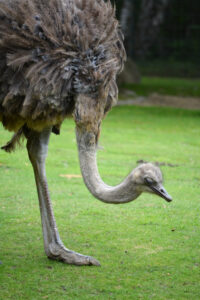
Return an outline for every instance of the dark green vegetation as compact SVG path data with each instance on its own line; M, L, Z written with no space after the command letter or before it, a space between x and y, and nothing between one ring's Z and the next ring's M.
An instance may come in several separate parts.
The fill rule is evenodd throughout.
M128 13L126 10L126 21L127 25L124 31L126 49L129 57L133 58L139 65L141 58L143 61L142 74L148 75L150 71L155 76L162 76L164 71L165 76L200 77L199 65L200 61L200 20L199 16L200 6L200 1L196 0L192 0L192 6L190 1L186 0L167 0L163 1L153 0L148 0L148 6L146 0L112 0L113 4L116 3L117 15L123 26L124 20L124 11L128 5ZM160 68L161 65L166 68ZM144 73L143 70L149 71Z
M130 58L134 59L141 71L142 75L177 77L196 78L200 78L200 70L199 66L200 60L200 20L199 16L200 6L200 1L196 0L192 0L192 4L187 0L167 0L163 1L153 0L145 1L147 0L112 0L113 4L116 3L117 15L123 27L124 21L124 13L126 10L126 27L123 28L125 36L125 44L127 53Z
M200 97L200 80L179 79L177 78L170 78L148 77L143 77L140 84L124 84L123 87L132 90L138 94L138 95L147 96L151 94L156 92L157 93L167 95L181 96L188 97L186 96L195 97Z
M47 162L47 173L58 227L66 246L85 254L93 255L101 261L102 267L75 267L48 260L44 255L38 204L32 169L24 149L10 155L0 151L0 259L3 263L0 267L0 299L103 299L158 299L200 299L199 279L200 275L199 215L200 207L199 197L200 191L200 112L155 108L122 107L113 109L104 121L100 143L104 149L98 153L100 171L104 180L110 184L116 184L135 166L137 160L156 161L166 164L161 167L165 176L165 187L175 200L170 204L155 196L144 194L134 202L119 206L107 205L96 200L90 195L80 178L68 179L59 175L69 175L80 174L76 146L73 120L67 120L63 125L60 138L52 134ZM0 144L5 143L11 135L0 127ZM172 167L167 164L177 165Z

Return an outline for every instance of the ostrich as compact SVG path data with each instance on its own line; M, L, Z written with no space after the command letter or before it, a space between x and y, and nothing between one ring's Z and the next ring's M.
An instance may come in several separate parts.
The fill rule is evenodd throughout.
M156 194L168 201L172 200L165 190L162 185L162 175L159 168L149 163L141 165L134 169L122 183L114 187L109 186L103 182L99 174L96 161L96 152L102 119L116 101L118 92L116 84L116 76L122 69L126 55L123 45L123 37L116 19L114 9L109 1L99 0L0 0L0 119L5 129L15 132L13 137L2 149L8 152L12 152L23 136L27 139L27 149L30 161L33 167L39 200L45 252L48 258L62 261L69 264L82 265L100 265L95 258L77 253L66 248L60 239L55 220L49 195L45 171L45 161L51 132L59 134L61 124L66 117L72 115L76 125L76 135L79 154L80 166L84 181L88 189L95 197L104 202L117 204L130 202L135 199L143 192L147 192Z

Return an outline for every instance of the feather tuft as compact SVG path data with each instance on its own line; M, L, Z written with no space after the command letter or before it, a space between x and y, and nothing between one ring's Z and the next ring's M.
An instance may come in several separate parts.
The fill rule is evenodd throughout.
M108 102L105 106L105 113L111 108L115 96L117 99L116 78L117 74L121 71L126 57L123 42L123 37L118 22L115 17L115 10L112 6L110 0L39 0L0 0L0 70L1 74L0 83L0 117L6 127L16 131L21 128L22 124L31 124L32 127L41 128L45 126L59 124L74 108L76 96L80 94L85 94L94 99L99 99L105 93Z

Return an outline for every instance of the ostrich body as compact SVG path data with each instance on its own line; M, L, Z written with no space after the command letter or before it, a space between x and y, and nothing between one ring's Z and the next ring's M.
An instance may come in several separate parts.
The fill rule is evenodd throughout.
M14 150L15 146L22 136L26 136L28 155L33 167L37 188L41 215L45 252L49 258L63 261L70 264L83 265L99 265L98 261L90 256L85 256L70 250L65 247L60 239L53 213L46 178L45 167L49 138L52 131L59 135L60 126L63 120L69 115L73 116L76 126L76 134L79 153L80 165L85 184L93 195L103 202L119 204L134 200L143 192L155 193L171 202L171 198L162 186L162 175L160 169L151 164L143 164L133 170L123 182L115 187L108 186L101 180L96 163L96 150L100 131L101 121L116 101L118 92L116 84L116 76L122 70L125 57L123 38L110 1L92 0L0 0L0 120L5 128L15 132L12 138L2 149L8 152Z

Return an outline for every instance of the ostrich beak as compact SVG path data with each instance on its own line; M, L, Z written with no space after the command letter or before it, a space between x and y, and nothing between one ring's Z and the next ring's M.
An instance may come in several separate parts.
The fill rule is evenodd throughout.
M172 197L170 196L162 185L155 185L157 186L152 185L150 186L149 186L152 190L154 193L163 198L168 202L171 202L172 201Z

